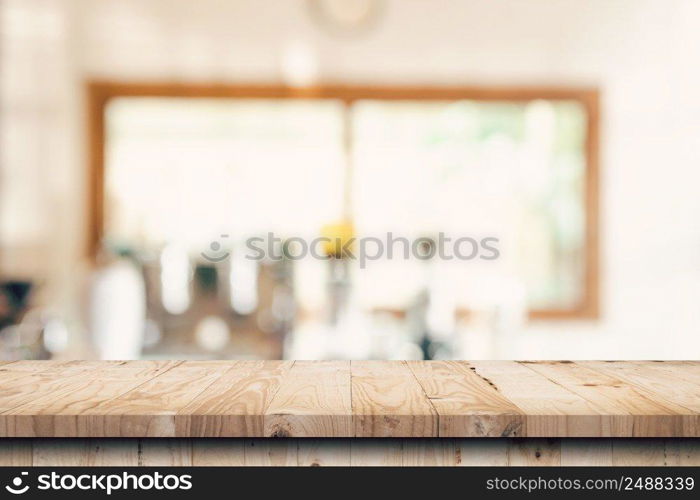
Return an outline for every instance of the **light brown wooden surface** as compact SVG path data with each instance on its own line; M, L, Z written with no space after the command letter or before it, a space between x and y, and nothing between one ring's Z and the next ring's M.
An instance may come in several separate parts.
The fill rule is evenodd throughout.
M508 437L520 435L526 421L522 411L507 399L486 380L476 374L474 368L464 363L453 361L437 361L428 363L419 361L410 361L408 365L437 413L439 421L439 437L474 437L495 436Z
M282 381L274 398L265 411L264 422L264 432L266 436L279 437L314 437L319 436L352 437L351 371L349 361L297 361Z
M405 362L357 361L352 363L352 408L355 436L360 437L438 437L438 419L437 412Z
M565 438L561 439L527 438L488 438L354 439L260 438L256 439L234 438L110 439L62 438L54 439L36 438L32 439L0 439L0 466L291 466L585 466L657 465L662 466L700 466L700 440L687 438L658 439L642 438Z
M264 414L279 390L281 384L294 363L281 361L250 361L246 362L221 362L223 375L198 396L193 396L187 405L176 411L181 417L176 428L176 436L211 437L257 437L264 436ZM232 365L229 370L225 370L226 363Z
M325 438L564 438L568 437L635 438L700 438L700 362L634 362L394 361L198 361L50 362L25 361L0 365L0 438L49 437L101 438L231 437L252 438L282 437ZM250 453L274 461L282 459L268 441L251 441ZM429 449L415 451L409 443L409 459L415 462L440 462L445 453ZM322 453L311 443L303 451L304 461L335 462L337 453ZM605 447L589 457L590 461L604 460ZM372 456L376 450L369 445L363 453ZM539 456L550 456L544 444ZM390 455L376 460L392 461ZM562 461L568 452L562 449Z

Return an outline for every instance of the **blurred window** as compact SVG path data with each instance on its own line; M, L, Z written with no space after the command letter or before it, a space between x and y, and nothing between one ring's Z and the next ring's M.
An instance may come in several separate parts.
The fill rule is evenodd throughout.
M350 214L359 236L385 236L387 232L410 238L446 236L497 237L500 257L497 261L435 261L430 271L457 309L467 310L484 301L498 306L499 294L522 295L527 308L542 316L576 315L589 306L594 295L591 262L595 249L587 248L595 210L589 205L589 107L575 98L539 99L424 99L388 100L339 97L335 98L192 98L144 96L111 98L105 109L105 202L104 235L110 242L148 249L177 244L197 253L223 234L233 246L250 237L272 232L282 237L315 238L323 225ZM415 259L381 259L353 272L357 301L365 309L403 309L425 283L425 266ZM321 262L298 262L297 294L303 308L316 309L324 301L324 268Z

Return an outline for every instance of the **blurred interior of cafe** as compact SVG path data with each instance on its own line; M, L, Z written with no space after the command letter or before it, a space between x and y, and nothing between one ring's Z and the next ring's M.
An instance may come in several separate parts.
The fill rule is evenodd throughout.
M700 349L700 2L689 0L500 0L198 0L0 0L0 360L40 359L697 359ZM446 255L460 238L469 257ZM495 249L489 259L477 254L487 239ZM309 245L320 238L339 245Z

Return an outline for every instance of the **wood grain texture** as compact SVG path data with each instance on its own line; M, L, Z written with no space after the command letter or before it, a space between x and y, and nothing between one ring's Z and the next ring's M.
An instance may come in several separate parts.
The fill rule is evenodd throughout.
M448 466L517 466L526 465L549 466L623 466L627 465L700 466L700 441L696 439L598 438L555 439L529 438L471 438L463 439L443 438L421 439L342 439L204 438L138 439L37 438L0 440L0 465L13 466L190 466Z
M493 436L510 437L520 435L525 422L524 416L520 410L466 364L456 361L409 361L408 365L424 391L439 417L439 437L476 437Z
M469 363L474 372L516 405L526 416L526 424L521 435L529 437L586 437L609 436L611 431L609 416L601 413L595 406L576 394L523 365L512 361L478 361Z
M612 457L612 464L615 466L663 466L674 465L673 460L669 463L667 457L665 440L659 439L619 439L613 441L612 446L613 450Z
M472 438L468 439L455 439L456 466L508 466L508 450L510 443L509 439Z
M700 375L699 371L700 363L686 363L682 364L669 362L671 366L665 366L665 362L621 362L588 361L579 363L583 366L591 368L614 377L625 383L638 387L654 396L656 400L684 407L696 415L700 410Z
M206 439L197 439L192 441L192 465L197 466L241 466L245 465L244 453L245 447L245 443L243 439L228 438L210 438Z
M43 372L33 376L32 380L27 379L25 385L18 386L11 397L14 407L2 413L0 428L0 436L31 437L37 436L48 437L111 436L102 429L105 413L100 413L95 417L89 412L94 408L122 395L178 365L182 361L129 361L96 365L97 368L81 369L95 365L77 363L69 369ZM10 384L18 384L17 379Z
M611 466L613 462L612 456L613 452L612 445L613 439L601 438L603 439L571 439L561 440L561 466Z
M178 413L189 418L179 420L176 430L177 436L210 437L264 437L264 414L278 390L284 378L295 362L271 361L253 361L251 362L238 362Z
M193 465L192 440L170 439L139 439L138 458L138 465L145 466L189 466Z
M108 369L119 364L114 362L73 362L65 363L49 361L23 361L4 365L0 371L0 413L7 412L35 399L43 394L50 394L60 380L67 381L72 380L71 377L85 373L89 374L99 370ZM2 430L0 426L0 436L2 436Z
M352 406L355 437L438 437L438 421L437 412L416 380L408 366L403 362L392 363L379 361L352 361Z
M351 466L351 441L347 439L303 439L298 441L298 461L297 465L302 466Z
M265 412L264 423L264 434L268 437L353 437L352 417L350 361L297 361L284 379Z
M298 466L298 445L296 440L266 439L245 440L244 455L244 462L246 466Z
M189 415L180 415L179 411L192 401L218 379L237 365L233 364L230 369L222 368L221 363L209 361L186 361L147 381L120 396L87 409L81 414L93 416L93 429L100 423L104 426L99 433L108 436L135 437L175 437L178 419L188 419Z
M514 439L509 442L508 455L508 466L561 466L561 448L560 441L555 439L529 439L525 440L519 439Z
M0 364L0 438L36 437L121 438L207 437L256 439L269 437L340 438L559 438L563 437L610 438L700 438L700 362L488 361L425 361L415 362L363 361L203 361L53 362L27 361ZM422 461L420 452L410 456Z
M139 441L135 439L32 439L31 443L32 447L32 465L40 466L139 466Z
M351 466L403 466L403 441L398 439L380 439L364 438L362 439L353 439L351 442Z
M682 428L678 431L664 433L656 430L660 425L655 425L655 431L644 437L659 437L700 436L700 376L700 362L622 362L588 361L579 363L584 366L618 379L621 384L633 386L651 397L656 401L666 406L686 408L688 412L684 413L679 410Z
M27 466L32 465L32 441L25 439L0 439L0 466Z
M457 457L455 441L451 439L417 439L404 439L402 446L402 466L455 466L457 463Z
M531 362L524 365L546 377L553 382L580 396L606 415L610 415L610 435L617 437L628 437L656 435L660 437L681 435L685 418L696 418L691 410L673 403L660 400L652 393L642 388L622 383L619 378L608 375L574 363L555 362Z

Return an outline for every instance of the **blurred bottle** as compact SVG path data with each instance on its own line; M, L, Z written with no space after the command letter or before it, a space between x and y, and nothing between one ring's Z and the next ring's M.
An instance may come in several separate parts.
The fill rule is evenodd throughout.
M87 322L88 332L99 359L139 359L144 340L146 314L146 301L143 275L133 260L127 257L128 252L120 252L116 255L104 252L98 260L98 264L89 281L87 312Z

